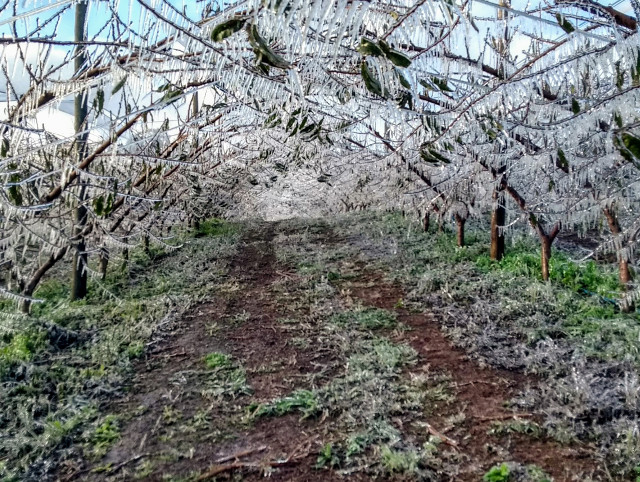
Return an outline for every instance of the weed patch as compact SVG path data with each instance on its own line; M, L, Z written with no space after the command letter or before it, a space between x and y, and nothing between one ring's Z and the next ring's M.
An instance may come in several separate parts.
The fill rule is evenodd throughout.
M287 414L296 412L301 414L302 419L313 417L321 412L321 406L317 398L316 394L308 390L297 390L290 395L264 404L253 405L248 408L251 418L257 418L269 416L282 416Z
M204 361L205 364L208 369L214 369L227 367L231 365L231 357L227 355L222 353L215 352L209 354L205 356Z

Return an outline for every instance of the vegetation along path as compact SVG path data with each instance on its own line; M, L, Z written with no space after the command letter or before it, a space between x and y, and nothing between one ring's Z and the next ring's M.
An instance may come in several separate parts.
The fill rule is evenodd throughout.
M377 244L345 230L347 225L331 227L325 223L291 222L253 225L244 234L223 287L182 316L172 332L153 342L146 356L136 364L132 386L125 397L111 402L110 409L122 421L118 439L98 462L88 460L59 477L65 480L257 480L268 474L274 480L439 480L478 481L525 480L535 481L606 480L593 445L574 441L560 442L543 429L543 416L512 404L514 397L541 383L540 377L488 366L470 358L443 334L441 323L434 311L407 300L406 287L383 271L383 264L393 259L397 241L391 237Z

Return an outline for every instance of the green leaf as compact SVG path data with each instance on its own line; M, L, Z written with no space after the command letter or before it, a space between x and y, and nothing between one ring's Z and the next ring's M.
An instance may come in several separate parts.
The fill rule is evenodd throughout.
M212 30L211 35L211 40L215 42L220 42L229 37L243 28L246 22L247 18L245 17L241 17L239 18L233 18L219 24Z
M404 75L403 74L399 69L395 69L395 72L401 85L405 88L407 89L411 89L411 85Z
M291 129L293 125L296 121L296 118L294 117L290 117L289 121L288 121L286 126L285 128L285 132L287 132Z
M126 82L127 78L127 76L125 76L113 87L112 91L112 95L116 94L116 93L122 89Z
M420 155L423 161L433 164L438 164L441 162L445 164L450 164L451 162L449 159L442 155L432 148L424 148L420 150Z
M184 92L182 89L171 89L166 92L162 100L165 102L170 103L174 102L180 98Z
M375 78L369 69L367 65L366 61L363 60L361 64L361 75L364 81L367 90L380 97L384 97L381 85L379 81Z
M97 216L102 216L104 213L104 199L103 195L98 197L93 200L94 213L95 212Z
M625 71L620 68L621 63L622 62L618 61L615 63L616 73L616 87L621 91L624 85L625 75Z
M614 138L614 143L619 150L622 156L627 160L632 162L636 162L640 160L640 138L633 135L626 133L624 133L619 137Z
M613 119L614 117L614 121L619 129L623 127L623 122L622 117L618 112L614 112Z
M15 184L9 187L9 196L11 201L17 206L21 206L23 202L23 198L20 186ZM21 180L19 174L12 174L9 178L9 183L17 183Z
M573 97L571 104L571 109L574 115L576 115L580 112L581 108L579 102L574 98Z
M440 79L436 77L431 77L430 81L424 80L419 80L419 83L424 87L430 90L437 89L444 92L453 92L453 90L449 87L446 79Z
M113 194L110 193L107 199L106 205L104 209L104 215L106 216L110 214L113 208L113 204L114 198Z
M555 165L566 173L569 173L569 163L562 149L558 149L557 154Z
M556 19L560 27L568 34L569 34L575 31L575 29L571 23L562 15L559 13L556 14Z
M372 56L377 57L383 55L383 52L379 46L374 42L363 37L357 50L364 56Z
M98 89L96 93L96 96L94 100L94 107L97 112L98 113L102 112L104 105L104 92L102 89Z
M291 68L291 64L283 58L275 53L263 38L259 34L255 25L256 24L252 24L248 32L249 32L248 39L256 54L258 64L266 64L276 68L285 69Z
M413 97L410 91L402 91L398 97L396 99L397 102L400 107L403 108L413 109Z
M4 158L7 157L8 153L9 153L10 145L9 140L5 138L6 139L2 139L2 142L0 146L0 157Z
M378 43L382 51L387 59L391 61L396 66L405 68L411 66L411 60L405 55L399 51L391 48L384 40L380 40Z

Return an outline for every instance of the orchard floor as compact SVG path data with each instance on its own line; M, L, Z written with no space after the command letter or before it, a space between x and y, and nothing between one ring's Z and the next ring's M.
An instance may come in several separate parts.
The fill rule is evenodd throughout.
M341 235L322 223L260 223L247 228L231 265L224 293L215 293L182 316L172 331L157 338L136 365L131 384L124 397L108 403L106 409L120 420L120 437L102 459L69 465L59 471L58 480L261 480L266 475L277 481L406 480L480 481L494 467L490 480L533 481L563 481L610 480L592 444L576 442L560 444L541 430L542 414L513 409L510 399L541 381L520 371L493 368L468 357L443 334L439 317L416 303L407 303L403 286L385 276L379 265L357 255L358 241Z

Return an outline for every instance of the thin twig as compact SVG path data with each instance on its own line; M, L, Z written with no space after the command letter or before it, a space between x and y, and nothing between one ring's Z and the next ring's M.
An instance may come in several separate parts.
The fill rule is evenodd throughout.
M478 421L496 421L512 419L525 418L530 418L535 415L531 413L515 413L511 414L500 415L489 417L473 417Z
M458 443L452 439L446 436L437 430L431 425L429 423L425 423L426 427L430 434L431 434L441 439L443 443L444 443L450 446L459 451Z
M296 456L302 446L308 442L303 442L294 448L294 450L290 453L288 457L283 460L262 462L261 463L251 462L242 462L238 461L227 464L214 466L207 472L199 476L196 480L199 481L207 480L220 474L226 472L244 468L277 467L295 463L305 458L308 454L304 454L297 457Z
M261 452L267 449L267 445L263 445L256 448L245 450L241 452L235 453L225 457L219 459L214 462L217 464L221 464L228 461L232 460L236 460L247 456L257 452Z
M108 474L111 475L115 473L125 466L142 458L152 455L152 453L147 452L135 456L107 470ZM91 467L85 469L78 472L73 473L63 480L67 482L79 476L87 473L93 470Z

